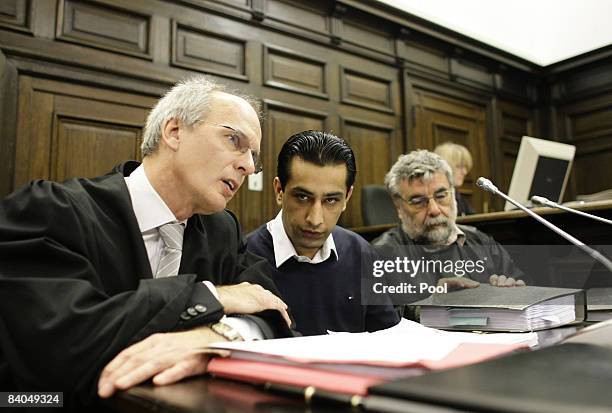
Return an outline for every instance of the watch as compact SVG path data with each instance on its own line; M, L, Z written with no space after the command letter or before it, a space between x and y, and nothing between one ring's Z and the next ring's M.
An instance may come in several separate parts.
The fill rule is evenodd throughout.
M235 328L223 322L219 321L210 325L210 328L216 333L224 337L229 341L244 341L243 337L240 334Z

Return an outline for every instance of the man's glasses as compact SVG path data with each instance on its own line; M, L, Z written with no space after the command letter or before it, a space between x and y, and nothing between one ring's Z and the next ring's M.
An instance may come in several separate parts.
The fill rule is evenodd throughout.
M250 147L248 138L241 132L229 126L209 122L200 120L199 122L215 126L226 129L231 133L226 136L228 145L236 152L242 154L247 154L250 150L255 169L254 173L258 173L263 170L263 166L261 161L260 154L254 150Z
M415 196L408 199L405 199L399 195L396 196L408 204L412 208L416 210L423 210L428 208L430 200L434 200L438 205L442 206L446 206L450 205L451 197L451 192L448 190L443 190L436 193L432 197L424 196Z

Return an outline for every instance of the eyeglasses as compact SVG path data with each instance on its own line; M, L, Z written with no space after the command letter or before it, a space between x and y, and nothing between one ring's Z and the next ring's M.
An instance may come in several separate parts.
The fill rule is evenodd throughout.
M250 147L248 138L241 132L229 126L225 125L218 124L200 120L199 123L203 123L218 127L223 128L231 132L227 137L227 144L231 145L232 149L238 153L243 154L247 154L250 150L251 155L254 165L255 169L254 173L258 173L263 170L263 166L261 161L260 154L254 150Z
M424 210L428 208L430 200L434 200L438 205L442 206L446 206L450 205L451 198L449 190L443 190L436 193L432 197L424 196L414 196L407 200L399 195L397 195L398 198L405 202L411 207L416 210Z

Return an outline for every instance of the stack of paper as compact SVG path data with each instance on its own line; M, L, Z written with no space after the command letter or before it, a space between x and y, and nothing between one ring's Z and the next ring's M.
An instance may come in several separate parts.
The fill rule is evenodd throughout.
M214 344L210 347L232 351L229 359L212 359L207 370L216 375L257 383L282 383L297 386L314 386L330 391L354 394L364 394L370 386L392 378L404 377L418 374L424 370L442 369L474 363L510 352L517 349L537 345L536 333L516 334L483 334L447 332L429 328L403 319L400 324L392 328L373 333L335 333L327 335L248 342L231 342Z
M421 306L420 317L421 323L430 327L462 330L505 331L533 331L556 327L578 321L584 320L584 294L582 290L561 288L531 287L499 288L488 285L481 285L476 288L435 295L413 304Z

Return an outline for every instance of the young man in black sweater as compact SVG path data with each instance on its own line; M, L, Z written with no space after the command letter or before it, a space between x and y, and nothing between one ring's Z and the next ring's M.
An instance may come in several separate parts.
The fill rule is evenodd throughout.
M274 269L272 276L284 300L292 311L296 324L296 329L305 335L324 334L328 331L345 331L354 332L373 331L390 327L400 321L392 305L363 306L361 295L361 270L374 256L371 246L360 236L336 225L352 194L356 171L354 154L350 147L341 139L331 134L318 131L304 131L291 136L284 145L279 153L277 175L274 179L274 188L278 205L282 208L275 219L262 226L248 236L247 249L267 259Z

